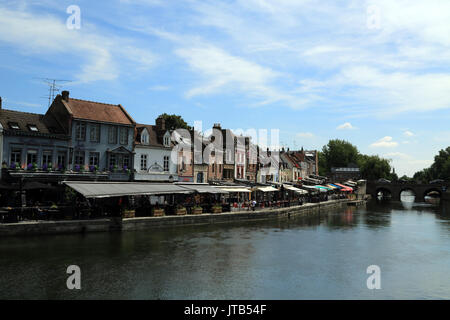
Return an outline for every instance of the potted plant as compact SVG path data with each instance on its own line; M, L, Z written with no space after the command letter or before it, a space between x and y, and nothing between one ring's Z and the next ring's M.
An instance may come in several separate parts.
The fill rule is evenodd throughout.
M181 205L177 205L176 212L177 215L186 215L187 212L185 207Z
M154 218L155 217L164 216L165 214L164 210L163 208L159 208L157 207L152 209L153 213Z
M42 170L48 172L49 170L50 172L52 168L52 164L50 163L46 164L48 163L44 163L42 167Z
M203 212L203 208L200 206L197 205L192 208L192 213L195 214L202 214Z
M123 166L123 171L127 173L129 176L131 174L131 170L127 167L129 166L124 165L126 166Z
M96 165L90 165L89 167L89 171L92 173L96 173L98 170L98 166Z
M123 214L123 218L134 218L135 216L135 209L124 209Z
M212 208L212 213L222 213L222 206L219 204L215 204Z
M18 163L16 162L12 163L11 162L10 169L15 170L21 169L20 168L20 167Z

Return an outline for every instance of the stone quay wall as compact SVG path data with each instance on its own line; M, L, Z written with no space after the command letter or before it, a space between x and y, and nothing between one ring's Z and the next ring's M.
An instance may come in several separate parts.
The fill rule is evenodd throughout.
M308 203L303 205L283 208L277 208L254 211L244 211L228 213L190 215L154 217L120 218L85 220L49 221L29 221L17 223L4 224L0 224L0 237L9 236L44 235L101 232L142 230L154 228L189 225L196 225L222 223L241 221L253 221L271 219L283 219L293 217L300 215L326 214L328 210L340 208L347 205L350 200L344 199L315 203Z

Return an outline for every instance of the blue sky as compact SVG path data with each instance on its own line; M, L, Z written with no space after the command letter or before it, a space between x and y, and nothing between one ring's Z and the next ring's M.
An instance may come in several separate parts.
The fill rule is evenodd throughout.
M62 88L71 91L71 97L124 105L137 122L153 124L157 115L163 112L179 114L192 125L197 120L203 121L203 128L210 128L216 121L231 129L280 129L280 144L292 148L320 149L330 139L337 138L349 140L363 153L375 154L392 159L397 174L411 174L431 164L436 153L450 144L450 2L446 0L412 1L408 0L346 1L287 0L167 1L159 0L61 1L5 1L0 2L0 89L4 108L39 113L46 112L48 88L37 77L73 80ZM81 13L81 29L67 29L66 21L70 15L66 11L71 4L79 6Z

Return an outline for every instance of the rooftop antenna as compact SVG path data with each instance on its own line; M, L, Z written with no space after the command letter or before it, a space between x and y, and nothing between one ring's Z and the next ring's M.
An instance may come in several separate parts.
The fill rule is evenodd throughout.
M63 83L72 82L71 80L56 79L44 78L36 78L34 79L39 79L43 82L49 86L49 92L48 97L46 96L45 98L48 98L48 106L49 108L51 104L55 97L55 93L60 91L60 90L63 85Z

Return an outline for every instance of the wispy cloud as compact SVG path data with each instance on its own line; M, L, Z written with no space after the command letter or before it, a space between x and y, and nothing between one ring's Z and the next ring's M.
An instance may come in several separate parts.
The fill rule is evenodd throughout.
M398 143L394 141L393 142L393 138L389 136L387 136L375 142L370 145L371 147L380 148L390 148L397 147L398 145Z
M300 132L302 133L297 133L296 137L297 136L299 138L313 138L314 136L314 134L309 132Z
M13 9L0 6L0 42L13 45L18 53L24 55L39 54L44 55L51 61L54 57L63 55L67 58L63 63L66 68L74 68L78 65L80 69L76 73L76 81L81 82L91 82L101 80L115 80L121 73L125 73L130 66L136 69L145 70L154 65L156 59L155 55L148 50L132 44L130 40L103 33L88 23L83 23L81 30L69 30L64 20L52 15L40 15L20 7ZM78 64L68 65L68 61L80 61Z

